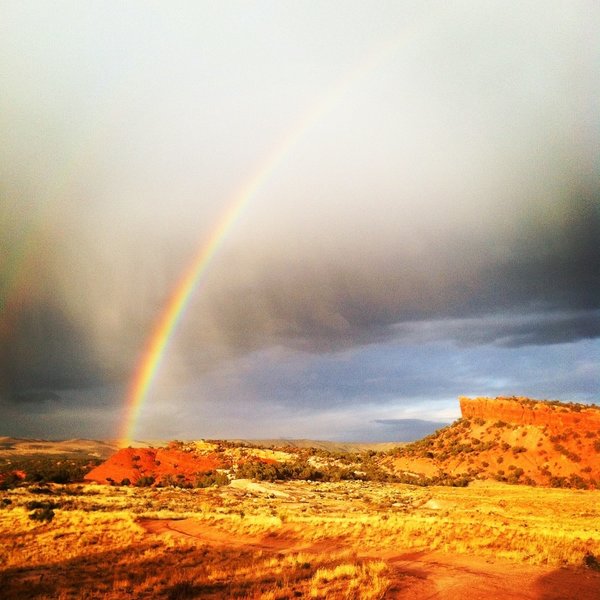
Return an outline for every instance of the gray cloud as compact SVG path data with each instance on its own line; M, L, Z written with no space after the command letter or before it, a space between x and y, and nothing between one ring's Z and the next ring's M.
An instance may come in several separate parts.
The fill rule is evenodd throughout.
M484 343L494 340L508 345L554 343L598 336L598 318L600 258L596 240L600 238L598 213L594 204L583 205L580 214L571 214L572 222L559 229L553 229L538 237L524 227L517 239L471 240L466 232L464 240L449 242L441 248L429 237L421 238L425 247L417 256L405 256L392 246L388 247L388 262L361 256L362 249L368 255L368 247L348 248L348 254L336 261L329 256L286 257L284 248L275 258L266 258L257 266L238 258L223 264L225 277L206 293L205 301L220 330L225 331L232 346L252 347L267 342L287 343L299 348L317 351L389 339L416 321L478 317L477 335L473 330L458 337ZM505 257L493 257L495 244L513 245ZM494 221L485 224L492 236Z
M275 347L326 356L368 345L454 343L464 347L488 345L509 349L584 341L599 336L600 282L599 90L600 34L595 4L531 3L508 13L500 2L480 8L458 3L443 10L427 3L419 10L395 2L374 11L362 3L334 5L313 11L288 5L282 11L266 5L259 10L185 6L181 15L157 7L156 14L112 7L86 19L74 3L60 15L41 5L8 9L0 45L3 96L0 100L0 126L5 142L0 149L0 299L0 393L3 399L32 404L68 390L126 387L158 318L182 274L240 188L306 112L356 72L356 66L384 41L394 40L396 49L370 71L362 74L282 158L231 229L192 299L170 344L161 377L171 384L218 370L224 364ZM449 373L431 389L416 364L381 387L382 398L401 382L412 391L456 389ZM335 403L367 390L342 371L336 383L316 375ZM273 380L272 394L301 394L301 377L290 389ZM93 396L83 394L82 404L94 404Z
M450 340L462 345L474 346L488 344L509 348L532 345L542 345L566 343L584 339L592 339L600 336L600 310L588 311L552 312L517 314L502 313L478 317L424 321L415 321L398 324L393 327L398 339L405 343L424 343L440 340Z
M51 390L57 388L90 386L102 382L102 374L98 369L98 362L96 354L86 333L77 327L60 308L42 304L38 304L21 311L12 321L10 329L2 336L0 354L1 375L0 380L3 392L15 400L28 402L45 400L56 397Z
M31 402L35 403L50 402L61 402L61 397L54 392L42 390L40 391L35 390L19 394L17 398L20 402Z

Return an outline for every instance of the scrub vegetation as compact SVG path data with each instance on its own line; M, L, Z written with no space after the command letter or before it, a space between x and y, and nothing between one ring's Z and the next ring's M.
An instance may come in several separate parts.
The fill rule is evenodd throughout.
M202 488L110 486L100 484L25 486L2 492L0 503L0 583L4 598L195 598L381 598L402 586L397 559L410 551L513 561L517 570L521 564L585 568L587 573L600 555L600 492L534 488L490 482L460 488L352 481L330 482L257 482L235 479L230 485ZM53 519L38 519L40 511L52 511Z
M298 598L447 598L460 596L461 585L487 598L510 598L512 581L518 576L522 598L540 598L549 590L563 598L587 598L600 587L600 476L596 409L505 399L490 404L487 399L460 406L470 415L420 441L383 451L363 447L359 452L288 446L266 448L251 443L218 441L172 442L159 448L121 448L101 464L89 447L77 457L70 453L18 453L19 444L4 440L10 452L2 457L0 505L0 589L3 599L138 598L142 599L229 598L279 600Z

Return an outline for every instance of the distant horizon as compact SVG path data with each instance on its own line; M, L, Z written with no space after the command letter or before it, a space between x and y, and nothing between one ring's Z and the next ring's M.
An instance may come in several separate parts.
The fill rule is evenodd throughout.
M438 430L453 424L459 418L452 421L430 421L419 419L395 419L391 424L404 428L404 435L394 439L354 439L332 438L314 438L300 435L292 436L244 437L217 437L203 436L164 438L138 438L130 441L129 447L138 443L151 446L155 444L164 444L175 441L186 443L205 441L209 442L218 441L246 443L251 444L267 443L271 445L300 442L313 443L323 443L335 445L382 445L410 443L424 438ZM34 437L13 435L0 433L0 439L5 438L18 440L51 442L88 441L118 445L122 445L118 437L105 437L101 438L87 437ZM553 404L557 402L566 406L573 405L594 407L600 410L600 403L589 402L577 403L569 401L554 399L535 399L517 395L505 397L468 397L469 400L523 400L544 404ZM420 431L408 432L412 428L416 428ZM458 400L465 397L461 396Z

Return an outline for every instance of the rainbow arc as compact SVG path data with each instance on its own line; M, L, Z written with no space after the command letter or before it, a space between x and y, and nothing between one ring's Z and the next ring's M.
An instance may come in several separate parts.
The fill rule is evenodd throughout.
M378 46L332 86L330 90L301 117L260 164L254 173L236 192L208 238L202 244L169 298L152 331L133 376L127 392L125 413L119 438L121 445L126 446L131 444L140 414L164 357L169 343L177 328L193 295L205 278L209 267L227 236L250 202L296 145L316 123L329 113L349 91L392 56L409 37L407 27L401 40L389 41ZM413 23L409 33L417 31L417 23Z

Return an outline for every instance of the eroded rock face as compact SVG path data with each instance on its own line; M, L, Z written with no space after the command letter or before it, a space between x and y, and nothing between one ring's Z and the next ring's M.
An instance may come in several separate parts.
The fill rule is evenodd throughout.
M594 430L600 430L600 408L595 406L588 406L577 404L554 403L545 401L537 401L522 397L475 398L459 397L462 418L467 419L483 419L487 421L503 421L518 425L532 425L554 429L563 429L574 428L579 431Z
M114 482L119 483L124 480L128 480L133 484L137 483L142 477L151 478L157 482L163 480L167 477L169 481L193 482L195 477L200 474L215 470L222 466L222 461L215 453L200 454L192 452L187 452L171 447L165 448L123 448L85 476L85 481L94 481L100 483Z
M240 466L250 463L250 470L253 465L272 465L294 460L294 455L284 451L247 447L224 441L206 441L202 440L183 442L174 440L163 447L153 448L122 448L85 476L85 480L99 483L167 486L171 485L187 487L205 487L218 481L225 482L234 469L236 475Z
M462 478L466 481L477 479L492 479L504 482L563 487L600 489L600 406L532 400L524 397L474 398L460 397L460 405L463 418L425 438L398 450L389 462L396 474L415 473L424 481L447 482ZM432 469L437 471L437 475L431 476Z

